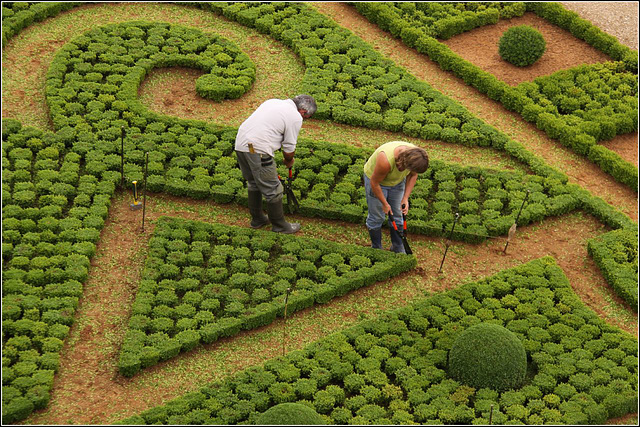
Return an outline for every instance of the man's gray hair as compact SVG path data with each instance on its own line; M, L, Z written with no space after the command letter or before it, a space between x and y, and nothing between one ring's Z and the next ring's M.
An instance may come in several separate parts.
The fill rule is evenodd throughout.
M308 116L312 115L317 111L317 106L315 100L312 96L308 95L298 95L291 99L295 104L299 110L305 110Z

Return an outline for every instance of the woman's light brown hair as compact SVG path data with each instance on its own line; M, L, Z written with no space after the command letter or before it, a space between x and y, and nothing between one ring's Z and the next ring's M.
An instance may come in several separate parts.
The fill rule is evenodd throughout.
M419 147L412 148L409 148L401 152L396 160L396 164L399 169L408 169L419 174L424 172L428 169L429 163L429 159L425 150Z

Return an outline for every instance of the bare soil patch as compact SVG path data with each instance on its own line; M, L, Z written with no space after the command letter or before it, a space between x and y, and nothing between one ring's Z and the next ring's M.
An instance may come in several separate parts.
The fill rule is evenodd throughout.
M532 81L537 77L549 75L560 70L574 67L583 64L588 64L611 61L607 55L574 36L569 32L558 27L539 17L535 13L528 12L521 17L517 17L507 20L501 20L496 24L484 26L456 36L448 40L441 41L461 57L482 69L492 74L509 85L514 86L526 81ZM507 29L520 25L528 25L540 31L546 41L546 50L540 59L530 66L526 67L518 67L502 60L498 52L499 41L502 35Z
M638 132L617 136L611 140L600 142L601 145L616 153L626 161L638 167Z

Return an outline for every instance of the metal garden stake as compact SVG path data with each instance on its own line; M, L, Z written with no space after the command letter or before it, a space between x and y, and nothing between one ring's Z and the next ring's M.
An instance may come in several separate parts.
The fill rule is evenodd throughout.
M286 342L287 340L286 327L287 314L288 298L291 291L291 288L287 288L285 297L284 318L283 339L283 357L286 353Z
M144 228L146 209L146 194L147 182L148 166L149 152L146 152L145 167L144 178L143 199L143 206L142 227L142 232L144 232Z
M503 251L506 255L507 246L508 248L509 243L515 234L517 226L517 222L519 218L525 204L530 193L530 190L527 190L527 192L520 209L518 214L514 223L510 228L508 232L507 242Z
M452 236L457 222L459 218L459 213L456 213L453 225L452 226L447 242L445 252L442 260L440 266L438 273L440 273L442 270L443 265L447 254Z

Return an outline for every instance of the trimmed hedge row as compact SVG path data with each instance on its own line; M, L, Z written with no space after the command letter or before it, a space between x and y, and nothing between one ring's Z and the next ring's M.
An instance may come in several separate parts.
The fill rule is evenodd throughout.
M497 23L499 19L507 19L522 16L526 10L525 2L512 2L508 3L496 2L475 3L469 2L450 3L442 2L399 2L389 4L386 8L378 10L383 16L378 17L384 24L383 29L398 37L405 33L411 33L419 28L426 34L439 39L448 39L454 36L481 26ZM413 29L404 25L400 25L399 21L393 18L403 16L411 20Z
M9 39L17 34L23 29L35 22L39 22L49 17L55 16L61 12L83 4L82 2L11 2L8 8L9 2L5 2L2 7L2 47L5 47Z
M59 214L58 207L48 208L41 212L59 220L57 225L49 219L36 223L36 212L29 206L25 208L27 200L33 200L29 191L35 191L25 183L25 172L22 167L8 175L19 184L17 188L20 193L15 201L11 192L11 200L17 202L6 205L20 207L22 211L14 208L7 209L12 215L6 214L3 205L3 218L19 218L19 224L14 221L8 223L7 235L16 240L3 242L3 259L5 267L16 256L15 270L22 270L26 266L25 257L29 259L29 266L28 279L37 284L39 272L35 271L43 268L43 257L29 258L32 254L54 253L53 257L55 266L46 274L54 275L59 274L60 258L55 258L57 253L63 256L68 254L68 241L63 242L50 240L50 234L45 231L53 227L65 231L65 238L73 242L72 250L89 257L95 248L91 243L102 224L98 218L106 211L110 199L109 190L104 193L99 192L115 186L120 178L118 168L112 165L119 163L119 138L124 127L126 132L125 143L125 151L127 159L126 176L141 179L143 156L146 151L156 151L156 164L150 166L150 171L154 167L168 170L170 164L164 163L174 159L177 168L186 159L180 158L186 151L192 161L197 159L209 167L210 159L222 157L217 150L225 151L228 146L223 143L221 147L215 146L222 141L232 141L236 130L206 124L202 122L163 117L147 111L136 99L137 87L147 71L150 62L142 60L139 67L130 67L131 55L141 54L135 48L134 43L126 46L127 54L120 56L125 40L134 40L115 34L111 34L115 43L114 50L100 55L105 62L94 61L90 52L79 49L73 49L63 54L60 65L70 68L64 79L69 81L69 85L55 95L75 100L63 104L65 111L55 110L56 114L52 116L58 132L54 134L45 133L43 137L37 136L31 139L30 132L28 138L17 137L16 145L31 144L33 157L43 147L37 139L49 141L55 139L59 155L68 156L69 164L75 163L76 158L73 154L80 154L80 172L78 176L78 192L81 185L84 189L82 193L93 192L94 196L89 200L79 193L74 197L73 205L62 207L64 203L58 195L71 194L68 185L56 185L54 191L62 194L46 194L46 200L53 205L60 204L63 214ZM6 379L12 383L3 394L3 421L24 419L32 410L48 400L48 391L43 393L42 389L30 391L28 396L17 396L16 390L23 392L32 383L31 379L20 379L14 387L10 369ZM503 135L487 129L492 145L498 149L503 149L532 167L535 173L548 177L554 173L561 182L566 182L566 177L549 167L545 163L516 143ZM572 189L578 197L582 207L615 228L622 227L637 229L637 225L600 199L592 197L589 193L576 187ZM46 293L65 295L81 295L81 283L70 282L61 284L56 282L47 283L39 287L34 286L23 288L30 292L39 293L38 288L44 288ZM48 181L54 184L66 184L65 180L70 179L68 170L44 169L36 169L41 174L30 182L35 186L40 185L39 192L43 189ZM3 367L11 367L13 363L32 360L35 355L33 349L27 349L20 340L15 340L12 346L6 346L3 339L3 356L6 349L25 347L24 354L19 349L17 359L12 350L7 352L8 356L3 358ZM9 170L13 165L14 160L8 153L4 141L10 134L20 131L20 124L15 121L7 121L3 119L3 169ZM19 300L20 307L29 321L36 311L31 311L33 300L32 295L28 294L25 301ZM25 242L32 247L15 245L19 238L17 232L22 235L21 230L31 230L33 226L32 222L22 220L33 221L44 230L38 234L31 231L24 233ZM52 367L57 366L56 352L48 352L46 359L42 353L37 364ZM105 47L98 44L103 43L105 34L99 29L84 36L96 36L94 48L100 49ZM280 16L289 14L296 15L296 9L288 9L286 4L273 3L273 7L278 9ZM77 270L73 273L81 276L84 265L79 258L72 263ZM45 303L69 307L73 300L55 301ZM56 66L49 71L54 80L58 78L60 69ZM92 110L81 116L82 109L94 100L99 102L91 104ZM63 337L67 334L61 327L53 332ZM275 37L284 37L280 32L284 28L280 27L274 30ZM93 68L90 72L86 65L79 65L77 71L74 67L76 63L90 64ZM263 23L264 29L273 28L267 18ZM368 57L372 57L370 47L362 45ZM98 74L102 74L104 86L98 86ZM135 136L148 132L149 138L137 139ZM3 201L11 185L3 186ZM39 384L49 373L33 379ZM212 134L216 138L201 140L205 134ZM445 106L444 112L455 111L455 107ZM202 170L193 167L194 175L202 174ZM23 280L27 277L17 271L18 280ZM24 160L18 150L15 155L17 160ZM20 322L17 327L23 328L30 322ZM81 218L82 226L78 229L78 222L73 219ZM220 189L216 194L226 197L225 192ZM17 310L12 309L7 311L14 317ZM45 151L44 157L51 155L51 151ZM24 166L24 162L18 161L18 166ZM50 311L51 305L42 306ZM70 58L70 54L83 56ZM65 147L71 147L72 151L65 151ZM166 59L162 54L155 58ZM46 162L40 162L38 166L44 166ZM160 61L161 66L169 65ZM170 134L176 134L175 140ZM163 147L157 151L154 147ZM251 71L248 66L244 71ZM177 175L184 173L177 170ZM54 103L60 101L54 98ZM3 45L5 40L3 31ZM379 61L377 55L374 60ZM51 388L45 385L46 390ZM179 185L172 187L178 189ZM36 170L32 168L34 175Z
M382 57L377 51L350 32L303 3L236 3L216 2L212 3L194 3L200 7L209 10L269 35L289 46L301 57L306 67L303 83L303 90L313 96L318 103L318 110L314 117L357 126L401 132L414 137L460 143L471 146L490 146L498 150L503 150L529 165L535 173L543 175L554 174L561 178L563 174L550 167L522 146L475 117L463 106L411 75L391 61Z
M153 53L164 37L153 33L170 31L166 24L130 23L96 30L80 37L77 44L71 43L56 57L48 75L47 96L51 100L54 123L60 128L59 137L80 154L88 156L88 171L100 179L101 174L115 172L118 168L119 138L125 130L125 173L128 179L142 180L143 152L150 151L149 186L150 191L165 191L175 195L214 199L219 202L246 202L240 173L230 155L236 130L218 127L197 121L165 117L148 111L137 99L137 87L149 68L170 60L178 61L179 56ZM290 5L280 4L215 3L204 7L212 7L218 13L247 25L251 25L291 45L305 59L304 50L297 38L312 36L303 30L311 25L323 43L334 43L331 37L342 34L337 42L328 46L339 50L353 42L358 46L348 50L356 61L369 61L372 72L379 77L395 74L405 82L411 80L402 69L392 67L368 46L344 31L326 32L336 26L303 4ZM470 117L468 112L427 86L414 83L434 96L426 106L430 113L424 117L442 124L456 122L460 130L445 131L455 140L473 144L482 140L512 155L531 167L534 173L566 183L567 177L550 167L519 144L474 118L462 123ZM359 221L366 207L349 194L351 181L339 188L347 190L333 197L340 202L351 196L351 203L343 204L333 200L320 201L313 199L303 202L305 214ZM500 219L498 224L485 224L472 214L467 219L475 229L472 233L458 234L461 238L474 241L485 234L484 227L491 236L506 232L509 218ZM430 226L419 222L410 226L412 231L438 235L452 220L451 213L444 213L445 220ZM114 40L113 50L94 57L90 50L109 48L104 42ZM611 218L611 208L597 207L597 216ZM139 45L146 42L145 48L124 52L125 45L131 49L133 41ZM314 67L309 64L305 79L318 84L312 77ZM151 55L154 59L142 58L131 65L132 55ZM195 36L201 33L180 28L175 31ZM582 204L593 205L592 199L580 194ZM446 129L435 123L425 125L424 129ZM360 158L348 152L355 165ZM103 74L100 83L93 81L97 74ZM307 24L298 20L300 16L309 18ZM334 68L335 63L328 61L327 70ZM65 76L65 85L61 87L61 76ZM564 200L564 205L571 204L569 197ZM145 30L147 37L138 38ZM303 186L302 179L295 185ZM186 55L193 59L194 52ZM534 217L542 212L539 208Z
M207 35L196 29L162 23L140 22L129 22L101 27L75 38L60 49L47 73L45 90L47 102L55 128L61 130L68 127L89 126L99 133L97 137L112 140L121 135L118 130L114 131L114 124L121 120L129 127L144 127L145 120L137 113L146 110L137 99L137 88L148 72L155 67L184 66L203 70L206 74L196 80L196 90L201 96L215 100L238 98L250 88L255 79L255 64L232 43L216 35Z
M402 39L405 44L430 57L445 71L451 71L467 83L493 99L500 102L508 109L518 113L564 145L587 157L620 182L637 191L637 168L606 148L595 145L598 141L637 130L637 53L619 43L615 39L556 3L526 3L526 7L549 21L570 31L575 35L608 54L619 62L602 65L577 67L573 70L559 72L549 77L536 79L536 83L524 83L514 88L460 57L449 48L422 29L414 26L413 16L406 7L401 13L389 3L366 3L358 2L353 4L357 10L371 21L384 29L395 28L392 34ZM549 96L543 97L528 92L539 81L546 85ZM605 73L607 77L598 77L598 73Z
M253 424L263 412L278 404L292 402L308 406L320 414L327 424L488 424L492 405L492 422L498 424L601 424L608 419L636 411L638 399L637 366L637 341L633 336L607 324L585 306L573 292L564 274L551 257L545 257L447 292L419 300L412 305L388 312L322 339L305 347L246 370L196 391L123 420L118 424ZM500 392L487 388L476 389L449 378L448 354L456 338L469 328L481 323L505 326L524 346L530 368L523 387Z
M607 282L611 284L615 292L623 298L637 312L638 300L638 233L633 231L621 229L604 234L588 241L588 252L603 273Z
M125 174L129 180L141 180L145 152L149 152L148 190L198 198L211 198L220 203L235 201L246 205L245 186L232 152L236 129L220 128L200 122L168 118L150 112L137 101L137 86L148 70L161 64L179 65L183 59L202 66L221 60L219 56L233 57L233 51L216 52L222 42L209 35L216 43L206 48L202 43L208 38L197 31L176 26L135 22L102 27L73 40L56 56L47 76L47 99L54 121L75 152L86 156L88 173L100 178L104 172L120 170L120 138L125 135ZM293 184L301 199L301 214L361 222L366 214L366 204L361 183L362 166L369 153L364 150L335 145L305 144L301 142L298 153L302 170ZM493 208L482 218L481 205L485 197L459 194L451 188L439 196L452 206L441 206L438 212L429 212L425 203L415 211L419 218L412 226L412 231L440 236L454 220L454 210L463 202L464 215L456 237L469 241L480 241L486 237L506 233L516 217L512 213L524 198L523 192L515 193L512 202L504 198L505 207ZM484 127L493 139L485 142L505 150L531 166L534 171L562 184L567 178L550 168L518 144L499 134L439 94L440 101L427 104L434 113L428 117L443 124L454 121L460 126L461 119L446 116L445 111L455 111L470 120L461 125L462 132L452 132L473 146L478 138L464 139L470 135L480 136L474 128ZM571 197L554 198L548 207L545 195L540 195L526 210L520 222L524 224L576 208ZM253 72L253 68L245 65L242 54L237 54L238 68L230 67L227 72ZM433 189L433 194L425 194L425 199L434 199L439 188L426 180L420 182ZM178 49L171 40L179 36L188 41ZM326 20L305 9L305 13L324 24ZM249 12L241 2L232 6ZM430 213L439 214L428 223ZM554 196L567 193L559 189ZM296 20L287 25L301 24ZM441 128L434 121L433 128Z
M105 175L101 181L83 171L81 156L67 150L56 134L22 126L17 120L2 119L2 262L2 319L3 424L16 422L26 417L34 410L45 408L48 402L63 343L74 320L74 314L83 291L82 283L88 278L89 260L95 253L100 231L104 223L115 187L113 176Z
M250 330L269 324L285 314L285 300L289 314L316 304L323 304L355 289L388 279L416 267L417 261L415 257L362 247L263 231L163 217L158 222L149 244L149 251L133 307L118 366L123 376L133 376L140 370L177 355L181 351L189 351L200 343L212 343L220 338L232 336L243 330Z

